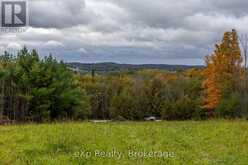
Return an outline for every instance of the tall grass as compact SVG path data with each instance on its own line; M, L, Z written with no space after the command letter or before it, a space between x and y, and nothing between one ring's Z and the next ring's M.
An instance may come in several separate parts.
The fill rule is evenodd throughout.
M12 126L0 126L0 164L7 165L23 164L38 165L49 164L53 165L98 164L149 164L153 165L168 164L195 164L224 165L229 164L242 165L246 165L248 161L248 123L245 121L211 121L199 122L190 121L186 122L172 122L144 123L140 122L106 123L97 124L91 123L72 123ZM169 153L168 157L151 156L153 157L140 156L134 157L129 155L129 151L136 152L154 152L163 151ZM95 155L93 154L100 151L110 153L114 151L122 153L121 159L115 155L111 157Z

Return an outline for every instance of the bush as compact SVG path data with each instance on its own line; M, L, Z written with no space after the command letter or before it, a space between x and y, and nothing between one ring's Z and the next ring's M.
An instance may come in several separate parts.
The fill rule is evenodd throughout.
M230 97L222 99L217 107L215 112L217 117L220 118L234 118L241 117L241 108L240 97L237 95L234 94L230 96Z
M200 110L198 104L195 100L191 100L188 96L184 97L175 101L176 102L170 102L168 101L163 105L162 118L168 120L185 120L192 119Z

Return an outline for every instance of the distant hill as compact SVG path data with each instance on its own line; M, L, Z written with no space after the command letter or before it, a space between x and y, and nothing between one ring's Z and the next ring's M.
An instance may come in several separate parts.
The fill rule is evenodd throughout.
M199 69L204 67L202 66L197 66L179 65L175 65L157 64L144 64L140 65L126 64L108 63L94 63L96 64L90 63L67 63L66 65L71 69L77 71L77 70L81 72L89 72L93 70L94 70L97 72L107 72L126 71L133 71L145 69L155 69L172 71L189 69L192 68L197 68Z

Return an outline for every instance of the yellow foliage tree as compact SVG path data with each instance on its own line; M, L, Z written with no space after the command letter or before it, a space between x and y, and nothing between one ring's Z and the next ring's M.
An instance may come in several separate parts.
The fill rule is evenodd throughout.
M232 30L231 32L225 32L222 42L219 44L217 44L214 53L206 57L205 61L206 67L203 72L204 79L203 84L204 91L203 108L209 111L213 111L217 106L222 96L235 90L238 81L242 76L243 69L242 66L242 58L238 40L238 36L236 31Z

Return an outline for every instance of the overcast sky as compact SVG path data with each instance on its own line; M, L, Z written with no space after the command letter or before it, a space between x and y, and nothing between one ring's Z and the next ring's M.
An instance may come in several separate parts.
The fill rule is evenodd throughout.
M29 0L30 27L23 33L14 34L0 33L0 53L7 49L13 52L25 45L30 49L35 48L44 56L51 52L56 58L69 62L73 61L86 63L91 62L107 62L130 63L136 64L145 63L178 64L196 65L203 64L203 60L204 56L212 51L215 43L221 40L224 31L234 28L240 33L248 33L248 1L244 0Z

